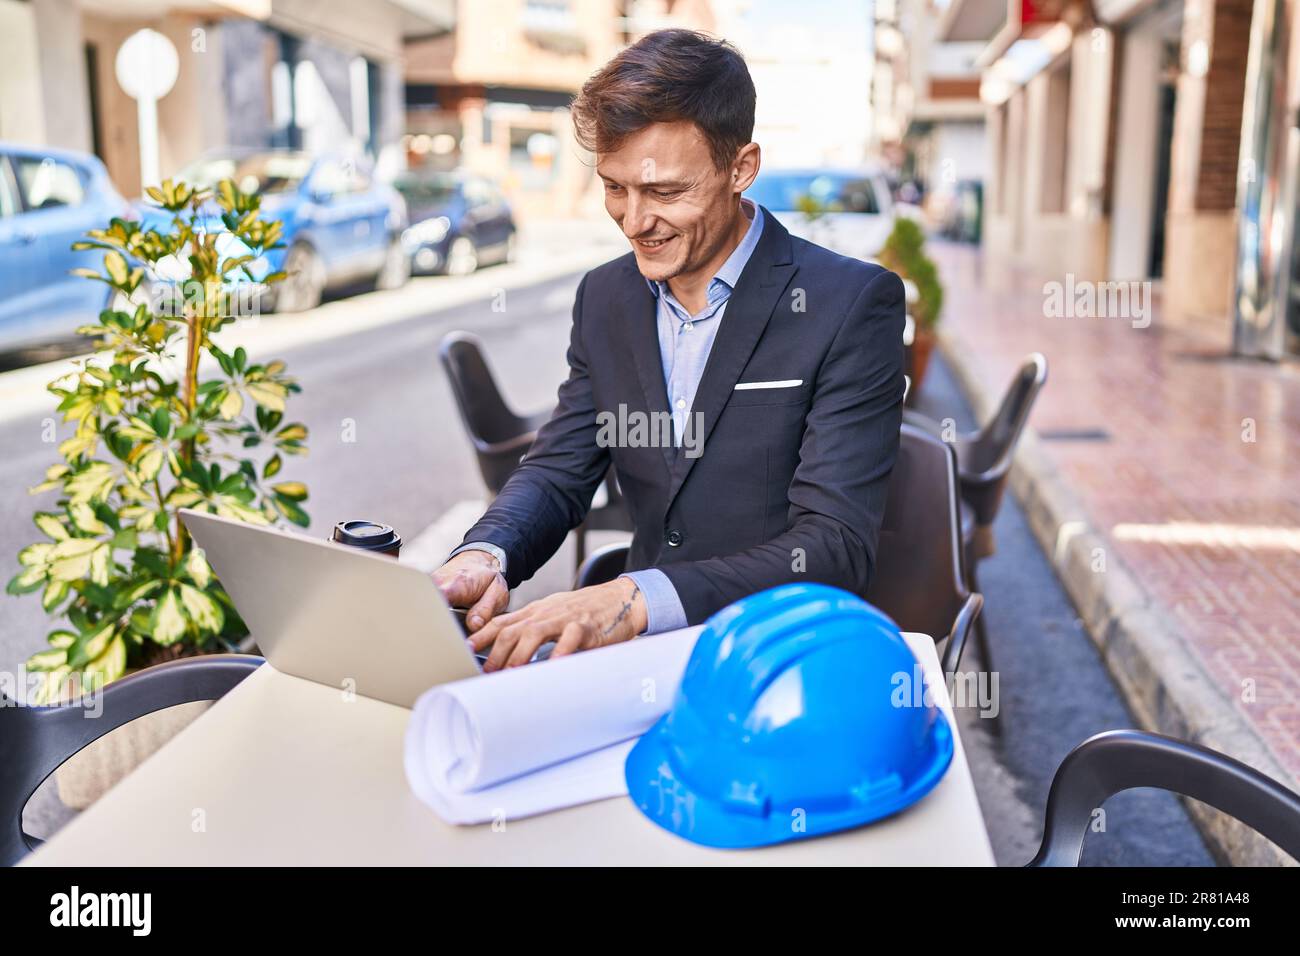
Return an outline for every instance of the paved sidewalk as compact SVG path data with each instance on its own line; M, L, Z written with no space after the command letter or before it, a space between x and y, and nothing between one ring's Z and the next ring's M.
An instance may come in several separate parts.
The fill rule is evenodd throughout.
M1227 329L1165 327L1156 300L1151 324L1120 317L1049 317L1042 279L988 273L978 250L935 243L934 253L948 287L942 345L983 421L1025 355L1036 350L1046 354L1051 368L1018 463L1015 485L1040 539L1136 713L1152 729L1194 739L1232 754L1294 787L1300 782L1300 484L1296 480L1300 441L1300 376L1295 367L1230 359ZM1214 814L1204 815L1210 838L1238 861L1267 859L1267 854Z

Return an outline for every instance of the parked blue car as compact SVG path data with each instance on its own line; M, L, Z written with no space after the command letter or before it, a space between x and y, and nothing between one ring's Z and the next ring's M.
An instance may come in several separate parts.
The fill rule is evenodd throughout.
M130 207L113 186L102 163L93 156L78 152L0 142L0 350L22 348L70 337L79 326L94 322L108 302L109 292L106 285L70 274L73 268L99 266L102 254L91 251L72 252L70 246L90 229L106 227L111 218L128 216Z
M516 225L509 205L495 185L481 177L461 172L412 171L397 178L393 185L406 201L411 224L403 237L414 271L425 274L461 275L472 273L479 265L512 260L515 249Z
M284 312L301 311L315 307L326 290L365 281L385 289L403 285L410 275L410 261L401 242L408 218L403 198L392 188L375 182L361 166L338 157L279 150L216 154L191 164L173 178L206 189L229 177L245 192L259 192L262 198L261 216L283 222L283 247L269 252L254 274L283 270L289 276L273 286L262 307ZM164 215L159 209L141 204L140 212L146 223ZM210 228L224 229L214 208Z

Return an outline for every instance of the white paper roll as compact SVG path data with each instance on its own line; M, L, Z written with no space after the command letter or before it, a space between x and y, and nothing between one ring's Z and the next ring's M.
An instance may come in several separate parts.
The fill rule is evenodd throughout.
M422 695L413 709L405 741L405 770L412 790L449 823L477 823L500 818L516 818L626 793L622 764L630 747L670 706L701 627L694 627L641 638L614 646L440 685Z

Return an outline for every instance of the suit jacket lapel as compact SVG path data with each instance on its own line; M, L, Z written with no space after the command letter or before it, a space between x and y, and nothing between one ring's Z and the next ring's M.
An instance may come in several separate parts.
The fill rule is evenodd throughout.
M702 424L697 440L701 450L707 452L707 441L784 291L797 270L793 260L789 232L765 209L763 232L726 305L692 408L692 422ZM669 508L699 457L688 457L683 449L674 449L668 500ZM658 369L658 380L666 408L666 392L663 387L662 367Z
M662 420L662 416L670 415L657 329L657 301L639 272L633 259L628 268L630 276L624 287L623 304L628 333L627 338L638 377L644 394L646 411L650 413L652 422ZM670 447L659 447L667 471L671 472L674 449Z

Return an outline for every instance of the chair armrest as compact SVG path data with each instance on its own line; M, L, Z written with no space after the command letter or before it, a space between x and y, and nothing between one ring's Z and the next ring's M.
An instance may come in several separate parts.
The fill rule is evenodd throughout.
M601 584L616 579L626 568L627 558L630 553L630 544L619 542L602 547L591 554L585 559L575 575L574 590Z
M953 675L957 670L971 628L982 609L983 597L978 593L972 593L966 599L954 622L953 626L948 636L948 643L943 655L942 666L945 677Z
M21 830L21 810L38 786L66 760L103 735L139 717L183 703L218 699L264 663L263 658L249 655L221 654L175 660L145 669L107 685L98 693L55 705L14 707L5 737L0 740L0 761L5 765L5 777L0 788L0 864L12 864L34 844Z
M521 456L528 451L536 437L536 431L531 431L499 442L488 443L475 438L473 442L476 452L481 455L492 456L502 456L513 453Z
M217 700L264 663L264 658L250 655L218 654L176 660L147 668L109 684L102 689L99 717L89 718L81 699L54 706L32 708L36 731L42 752L58 758L50 770L101 736L141 716L183 703Z

